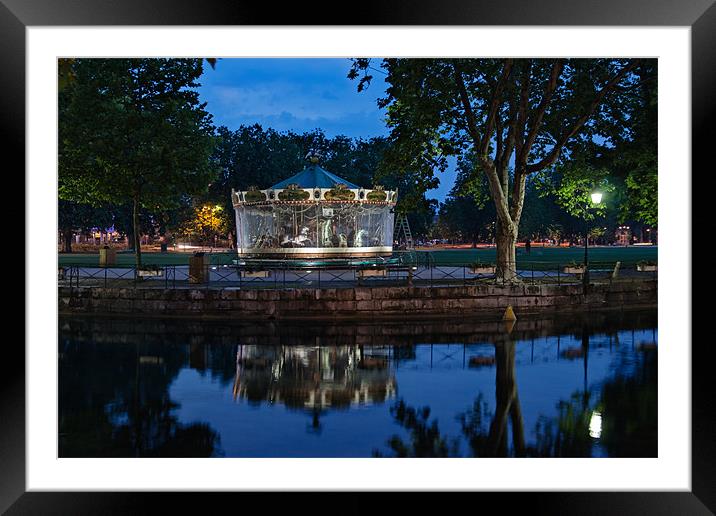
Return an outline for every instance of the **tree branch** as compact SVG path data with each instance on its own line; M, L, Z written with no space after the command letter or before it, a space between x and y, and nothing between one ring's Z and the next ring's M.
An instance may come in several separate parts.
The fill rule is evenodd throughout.
M521 155L524 144L524 133L527 120L527 110L529 98L529 92L531 77L532 62L528 61L524 67L522 77L520 81L521 85L520 92L520 97L519 108L515 128L515 145L516 155Z
M498 176L496 171L494 162L486 156L486 153L482 154L478 153L478 157L480 165L488 179L488 183L492 198L495 204L498 217L510 225L511 222L507 208L507 201ZM474 144L477 149L481 141L477 127L477 121L474 112L470 103L469 98L458 62L454 60L453 65L453 74L465 115L468 132L473 139Z
M480 156L486 156L494 128L498 109L501 103L501 97L502 91L507 80L510 75L512 67L512 59L506 59L504 63L501 75L499 80L493 91L490 103L490 107L486 123L486 127L481 140L478 151Z
M546 109L549 104L556 89L558 80L563 68L564 64L563 60L557 59L554 63L551 72L550 77L545 88L544 94L536 110L533 122L520 153L518 158L521 163L526 163L530 150L535 140L542 123Z
M534 164L527 165L526 170L528 174L538 171L553 164L558 158L563 148L569 139L578 132L589 119L607 94L612 91L621 79L638 65L638 60L632 60L626 65L606 83L604 87L599 91L585 113L576 120L572 127L561 136L549 154L540 161Z
M517 109L518 111L517 103L514 96L510 97L509 105L508 118L506 122L508 127L507 135L505 140L504 147L500 160L501 167L502 169L500 173L504 176L515 146L515 140L517 129Z
M458 89L459 97L464 109L468 132L476 143L480 141L477 125L477 121L473 111L459 65L456 60L453 64L453 74L456 85Z

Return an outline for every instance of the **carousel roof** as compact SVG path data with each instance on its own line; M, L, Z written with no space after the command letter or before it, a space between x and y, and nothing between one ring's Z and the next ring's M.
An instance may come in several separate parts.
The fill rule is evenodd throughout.
M360 187L325 170L316 164L311 164L298 173L291 177L273 185L269 189L285 189L291 184L296 184L301 188L333 188L339 184L343 184L350 189L358 189Z

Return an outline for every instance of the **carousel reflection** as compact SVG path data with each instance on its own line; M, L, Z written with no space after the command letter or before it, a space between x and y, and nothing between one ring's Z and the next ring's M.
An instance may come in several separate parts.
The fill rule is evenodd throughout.
M388 348L372 348L370 353L361 346L285 346L239 345L236 357L236 371L233 389L234 400L244 399L251 404L269 403L282 404L289 408L319 412L329 409L346 409L355 405L366 405L382 403L396 396L396 382L389 366Z

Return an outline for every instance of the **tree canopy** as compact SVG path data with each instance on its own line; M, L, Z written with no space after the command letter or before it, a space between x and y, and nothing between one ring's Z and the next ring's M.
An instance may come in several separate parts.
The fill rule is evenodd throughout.
M139 240L139 210L145 208L158 212L177 207L186 196L203 192L217 171L211 159L215 142L211 115L205 109L196 90L203 68L202 59L74 59L69 65L73 79L65 83L59 95L59 198L65 200L95 205L108 204L131 204L133 208L134 241L138 265L142 264Z
M497 251L498 273L503 277L514 277L515 257L514 247L521 221L528 178L541 171L559 168L599 139L607 149L634 141L636 118L629 115L649 78L655 74L654 60L634 59L443 59L389 58L381 61L388 85L386 96L378 101L378 106L386 109L391 144L385 156L386 166L415 175L419 186L427 190L436 172L446 168L449 156L457 156L466 162L473 161L472 180L484 176L496 213ZM368 87L372 78L369 71L373 66L370 59L361 58L354 61L347 77L358 80L358 90ZM653 142L644 130L644 144L650 148Z
M321 130L302 133L278 131L256 125L242 126L233 131L223 126L216 129L219 140L214 157L221 170L216 180L212 182L206 200L224 205L226 213L233 212L230 196L231 189L245 189L251 186L265 188L301 170L306 164L305 157L309 151L317 152L321 157L321 167L351 182L368 187L378 184L388 189L398 189L398 204L396 210L407 212L412 231L417 235L426 233L435 213L436 202L426 198L425 192L418 187L412 174L400 174L382 165L390 143L383 137L361 138L351 138L341 135L330 138Z

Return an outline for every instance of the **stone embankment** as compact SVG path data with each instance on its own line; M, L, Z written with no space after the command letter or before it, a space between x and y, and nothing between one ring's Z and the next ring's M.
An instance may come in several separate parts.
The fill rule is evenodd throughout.
M93 313L99 314L255 319L387 318L494 315L503 313L507 306L512 306L518 317L522 314L541 314L598 309L653 308L657 305L657 280L617 281L591 285L586 296L581 285L475 285L428 287L410 287L406 286L306 289L289 289L179 288L175 289L143 288L59 287L59 314Z

